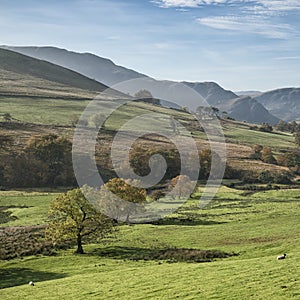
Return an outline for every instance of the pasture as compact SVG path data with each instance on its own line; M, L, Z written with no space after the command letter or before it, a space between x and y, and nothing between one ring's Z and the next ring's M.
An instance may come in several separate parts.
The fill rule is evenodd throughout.
M197 207L202 188L200 187L190 200L174 214L152 224L122 225L117 233L97 244L85 245L86 255L73 255L74 249L58 251L54 256L32 256L0 262L1 270L0 294L2 299L224 299L299 299L300 295L300 228L299 224L300 210L300 198L298 189L288 189L253 192L222 187L212 202L202 210ZM49 202L57 194L21 194L2 191L0 205L29 206L21 208L22 214L15 208L7 208L18 218L1 226L13 226L41 224L46 220L45 215ZM158 250L167 248L188 248L208 250L218 250L238 255L202 263L188 262L177 262L167 259L153 259L151 254ZM276 255L287 252L287 259L280 261L276 261ZM34 287L27 285L32 280L36 283Z

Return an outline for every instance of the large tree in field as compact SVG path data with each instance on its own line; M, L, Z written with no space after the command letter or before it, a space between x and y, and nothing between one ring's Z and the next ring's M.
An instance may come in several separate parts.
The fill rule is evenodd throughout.
M92 204L86 199L80 189L73 189L66 193L58 196L51 204L49 214L50 223L46 231L46 237L52 240L53 244L66 241L77 242L77 248L76 253L80 254L84 253L82 244L85 242L94 240L105 237L107 234L111 233L113 229L113 225L110 219L100 212L96 210Z

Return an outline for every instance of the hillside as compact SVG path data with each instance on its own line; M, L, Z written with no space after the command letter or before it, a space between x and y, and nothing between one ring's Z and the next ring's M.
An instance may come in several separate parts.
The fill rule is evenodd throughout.
M183 85L184 84L198 92L211 106L215 106L217 107L221 105L225 102L232 99L237 98L238 98L238 96L232 92L224 89L216 83L214 82L183 82Z
M14 51L39 59L47 61L64 67L79 73L90 78L92 78L109 86L116 84L115 83L146 76L135 71L114 64L111 60L94 55L90 53L78 53L54 47L11 47L1 46Z
M243 96L245 97L240 97L223 103L217 107L223 111L227 111L229 116L237 120L242 120L247 122L252 123L260 124L265 122L274 125L278 124L279 119L271 114L269 112L264 106L254 99L248 96Z
M94 80L88 78L80 74L60 66L44 61L36 59L8 50L0 48L0 71L4 75L13 75L11 73L22 75L27 77L28 76L41 79L67 86L96 92L100 92L106 89L106 86ZM25 81L24 85L28 85Z
M263 105L274 115L286 121L300 120L300 88L282 88L284 89L279 89L267 92L260 95L253 98Z
M158 81L138 72L116 65L110 60L100 57L90 53L78 53L53 47L22 47L0 46L32 57L54 63L80 73L110 86L119 83L132 79L140 78L145 81L145 88L149 89L155 97L165 100L169 100L168 96L163 97L164 94L178 85L178 82L166 80ZM229 100L238 98L239 96L232 92L224 89L215 82L181 82L184 84L199 93L206 102L197 104L182 95L178 102L181 106L185 106L192 110L196 109L198 105L209 105L217 107L221 110L226 110L230 116L238 120L250 122L259 124L265 122L270 122L272 125L278 123L279 119L273 116L261 105L247 98L243 98L243 100L231 106L233 102ZM172 107L176 107L176 105L166 105ZM131 93L133 95L135 91Z
M192 88L198 92L210 105L216 107L221 111L226 111L229 116L237 120L244 121L252 123L260 124L266 122L274 125L279 122L279 118L274 116L261 104L257 101L248 96L239 96L231 91L225 90L217 84L213 82L195 83L185 82L183 83Z

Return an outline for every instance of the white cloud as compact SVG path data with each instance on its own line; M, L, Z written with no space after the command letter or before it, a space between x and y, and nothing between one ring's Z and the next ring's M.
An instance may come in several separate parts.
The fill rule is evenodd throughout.
M232 2L235 2L235 0L153 0L152 2L157 4L161 7L167 8L176 7L194 8L198 7L202 5L220 4Z
M152 2L157 4L161 7L168 8L174 7L179 8L179 7L192 8L198 7L204 5L232 4L244 6L249 10L252 10L261 13L265 12L267 14L271 12L289 11L296 10L300 10L300 0L152 0Z
M212 28L224 30L239 31L262 35L267 37L276 38L287 38L292 30L292 27L288 24L274 24L267 20L258 16L216 16L214 17L197 18L197 21L201 24Z
M289 14L300 10L300 0L151 0L155 3L164 8L175 8L180 9L193 8L197 8L211 5L214 6L220 6L222 9L221 15L209 15L206 17L198 18L197 20L200 24L208 26L212 28L223 30L227 30L252 33L272 38L280 38L282 39L290 37L296 33L296 29L289 25ZM230 10L230 14L224 14L224 9L226 6L235 7ZM278 16L285 17L281 21L280 20L273 18Z
M258 0L257 3L261 4L261 5L269 10L274 11L284 11L299 10L300 8L300 1L298 0Z
M268 16L285 15L293 11L297 11L300 10L300 1L298 0L257 0L255 4L256 5L246 5L245 4L244 9L249 12L253 12L254 14L258 14Z

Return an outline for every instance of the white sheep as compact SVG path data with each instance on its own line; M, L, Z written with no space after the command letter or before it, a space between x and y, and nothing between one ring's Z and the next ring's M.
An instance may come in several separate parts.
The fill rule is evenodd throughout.
M282 255L277 256L277 260L281 260L286 258L286 253L285 253Z
M34 286L35 285L33 281L30 281L29 284L30 286Z

